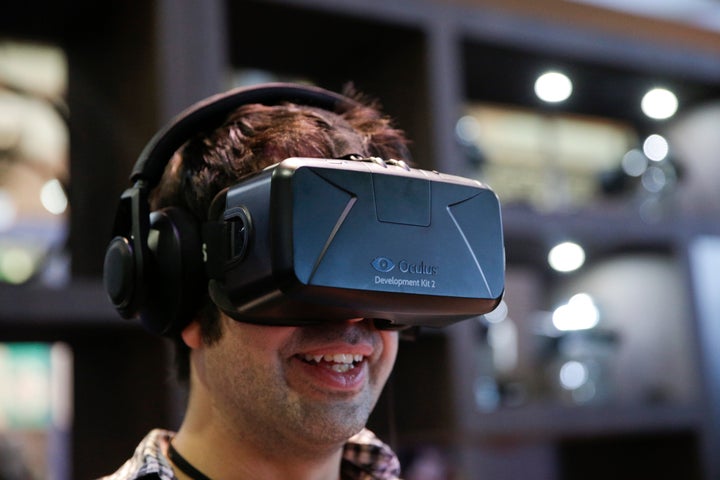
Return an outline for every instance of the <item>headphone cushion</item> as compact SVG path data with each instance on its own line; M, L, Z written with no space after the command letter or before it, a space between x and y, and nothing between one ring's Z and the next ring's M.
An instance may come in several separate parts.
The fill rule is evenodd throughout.
M131 243L123 236L116 236L111 241L107 249L104 260L103 279L106 291L113 304L124 318L130 318L136 313L137 305L136 286L137 281L135 257Z
M202 255L202 243L199 224L188 211L175 206L151 212L148 240L150 255L145 281L146 289L143 305L139 308L140 320L145 327L155 333L169 336L179 333L190 321L199 307L207 291L207 280Z

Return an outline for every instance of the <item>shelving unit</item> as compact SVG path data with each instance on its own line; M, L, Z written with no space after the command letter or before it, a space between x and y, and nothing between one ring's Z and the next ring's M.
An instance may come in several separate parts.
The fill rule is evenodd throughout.
M119 319L105 303L100 281L102 258L117 200L138 152L158 127L190 103L229 86L239 70L261 69L285 78L303 78L334 90L349 81L381 100L385 108L410 135L417 165L459 175L471 174L453 129L467 101L493 101L530 105L534 102L515 83L520 74L548 60L582 70L602 71L614 80L632 77L669 77L694 86L704 94L720 92L720 66L716 35L649 20L641 20L554 0L541 8L530 2L475 1L285 0L222 1L160 0L91 7L92 38L86 35L76 16L80 7L57 8L56 19L65 29L48 22L39 26L25 7L17 7L24 20L6 30L28 36L62 43L70 60L69 106L72 113L72 206L70 248L73 260L73 283L60 291L0 288L0 325L10 339L65 339L78 349L78 364L73 460L76 478L89 478L115 469L149 427L174 427L180 414L164 378L169 361L164 342L148 338L140 328ZM372 423L394 437L401 450L431 444L450 452L465 478L575 479L580 469L593 469L596 460L584 446L600 449L597 457L632 463L617 479L628 478L641 465L652 478L678 478L663 458L647 458L647 451L667 452L678 446L677 465L687 467L682 478L706 480L720 477L720 396L713 354L700 349L692 360L703 375L698 401L686 405L574 406L542 403L482 412L475 407L471 381L478 374L473 362L478 346L478 322L464 322L441 332L429 332L412 344L403 345L391 390L380 403ZM720 227L701 218L675 218L648 226L629 215L596 210L545 215L515 205L503 209L509 264L532 265L557 231L587 239L599 250L628 245L653 245L671 249L686 262L686 246L696 235L720 235ZM695 341L708 332L707 323L689 314L686 321ZM637 449L636 465L612 448L613 442ZM590 111L589 103L578 105L582 113L617 115L617 111ZM133 398L137 377L143 377L143 399ZM629 112L622 120L641 121Z

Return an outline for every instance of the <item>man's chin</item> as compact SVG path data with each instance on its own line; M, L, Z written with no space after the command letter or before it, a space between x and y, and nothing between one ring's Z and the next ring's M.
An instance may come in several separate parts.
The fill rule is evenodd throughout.
M335 404L331 406L326 406L313 414L306 417L305 423L307 430L317 442L329 444L345 443L347 439L354 435L364 428L368 420L370 413L370 409L364 405L359 405Z

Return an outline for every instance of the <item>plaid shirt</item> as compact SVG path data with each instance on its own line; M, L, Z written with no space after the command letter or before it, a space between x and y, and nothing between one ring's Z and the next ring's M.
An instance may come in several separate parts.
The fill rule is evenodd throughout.
M344 447L343 458L341 468L341 480L399 480L400 467L399 460L390 447L382 442L369 429L364 429L357 434L350 438ZM133 455L116 473L97 480L178 480L175 476L169 459L163 454L175 433L166 430L154 429L140 442Z

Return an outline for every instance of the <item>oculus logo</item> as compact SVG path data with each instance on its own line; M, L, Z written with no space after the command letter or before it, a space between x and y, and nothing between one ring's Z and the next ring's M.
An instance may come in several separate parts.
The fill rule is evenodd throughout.
M378 257L373 260L372 265L375 270L379 272L386 273L392 271L395 267L395 263L387 257Z

